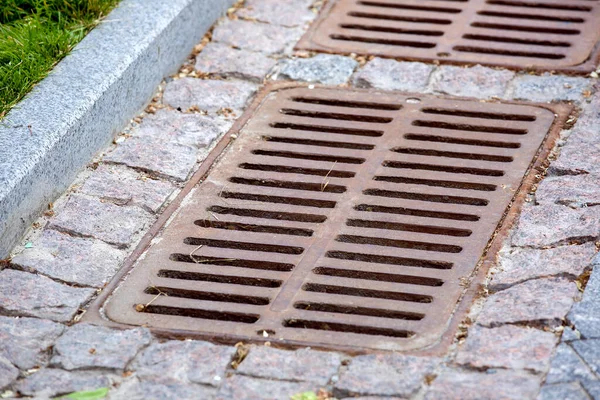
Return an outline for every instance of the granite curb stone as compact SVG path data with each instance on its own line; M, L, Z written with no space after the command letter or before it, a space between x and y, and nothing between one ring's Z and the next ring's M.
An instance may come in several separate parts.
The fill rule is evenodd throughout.
M124 0L108 15L106 20L88 34L19 105L6 116L0 125L0 233L0 259L4 259L36 217L71 184L76 175L95 153L107 145L118 131L146 105L162 79L176 71L215 20L227 10L234 0Z

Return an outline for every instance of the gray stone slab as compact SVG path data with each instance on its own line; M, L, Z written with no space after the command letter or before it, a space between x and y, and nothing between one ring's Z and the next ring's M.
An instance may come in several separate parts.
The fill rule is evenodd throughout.
M116 380L115 376L105 371L66 371L58 369L49 368L45 368L29 376L18 384L17 389L19 393L29 396L35 396L39 398L48 398L68 394L79 391L87 391L110 387L112 382Z
M457 369L446 369L441 372L431 385L425 396L425 400L493 400L497 399L508 400L515 400L534 399L538 392L540 384L540 377L523 371L499 370L490 370L483 372L466 371Z
M237 369L238 373L263 378L294 381L311 381L323 386L327 384L332 377L339 369L342 358L339 354L330 352L315 351L310 349L302 349L294 351L289 351L277 349L265 346L260 346L252 348L247 356Z
M154 217L146 211L138 207L132 206L119 206L106 202L102 202L98 199L79 195L72 195L64 206L51 221L48 227L77 236L95 238L122 248L126 248L133 243L140 234L154 221Z
M32 242L32 247L26 248L12 259L12 263L29 272L42 274L64 282L95 287L101 287L110 280L121 265L126 253L98 240L74 237L51 229L43 230L40 237Z
M491 295L486 301L481 312L476 318L477 323L487 326L497 326L503 324L525 323L551 326L555 327L560 325L579 294L577 287L574 283L564 279L551 278L553 279L536 279L521 283Z
M439 93L461 96L480 98L502 97L506 91L508 84L514 77L514 72L506 70L498 70L476 65L476 66L467 68L452 66L441 66L432 74L431 78L430 89Z
M582 385L593 400L600 400L600 381L583 381Z
M17 378L19 374L19 370L6 359L0 356L0 391L7 387L14 382Z
M358 87L365 88L372 88L388 90L394 90L414 92L425 90L434 67L435 66L418 62L399 62L391 59L375 58L356 72L353 77L353 84Z
M46 364L48 360L47 350L53 345L55 340L62 334L65 328L63 325L47 320L35 318L17 318L0 316L0 356L5 358L20 369L27 370L36 367L40 367Z
M548 373L545 380L546 384L563 383L578 381L597 380L597 378L592 372L579 355L566 343L561 343L557 348Z
M299 81L336 85L347 83L354 70L358 66L358 62L351 58L337 55L319 54L310 58L298 58L290 60L284 60L280 66L280 70L277 78Z
M493 291L498 291L527 280L550 276L563 276L574 279L581 275L590 265L593 257L596 253L596 249L594 243L587 243L583 245L564 246L548 249L533 249L509 247L503 249L499 254L497 268L488 287Z
M246 0L243 7L237 11L236 15L242 18L288 27L301 26L306 24L314 19L316 15L311 9L314 0Z
M233 110L238 110L243 109L248 102L249 98L255 93L257 86L251 83L243 81L206 80L188 77L175 80L167 84L163 97L163 102L175 108L186 110L193 106L205 111L211 112L215 112L223 108L229 108Z
M571 343L572 346L579 355L586 363L591 369L596 374L600 372L600 339L591 339L585 340L575 341Z
M214 30L212 38L214 42L219 42L242 49L253 51L262 52L269 55L279 53L290 52L293 46L302 35L304 31L300 28L285 28L262 23L240 20L228 20L217 26Z
M554 177L549 177L545 179L539 184L535 197L537 203L550 203L564 205L573 208L589 207L593 206L600 205L600 176L596 175L585 174L581 175L569 175Z
M233 0L124 0L111 12L106 21L89 33L64 60L55 67L50 76L37 85L27 98L9 113L0 125L0 259L5 258L10 250L41 211L70 185L80 169L87 164L94 154L108 144L119 130L145 106L163 78L175 72L214 21L232 4Z
M279 400L290 399L292 396L301 394L305 392L311 391L316 393L319 388L313 383L305 382L294 382L270 380L261 379L237 375L233 375L224 382L215 398L219 400L228 400L232 399L241 400Z
M571 383L564 383L548 385L543 386L537 399L540 400L590 400L589 396L577 382L573 382Z
M193 399L210 400L215 399L216 389L200 385L185 385L178 383L167 384L149 381L139 381L136 377L122 384L116 389L111 391L109 395L110 399L143 400L149 399L156 400L172 400Z
M25 272L6 269L0 272L0 312L10 316L25 316L43 318L61 322L68 322L74 317L81 305L90 299L95 292L95 289L72 287L58 283L46 277Z
M584 338L600 338L600 274L597 267L600 261L600 257L596 256L594 263L595 267L586 287L582 301L574 305L568 316L569 323L572 323Z
M522 74L519 75L512 81L506 97L521 100L528 100L538 102L567 101L582 101L584 97L584 91L590 91L593 83L589 80L581 77L570 77L562 75L551 75L547 73L541 76Z
M475 369L488 368L523 369L530 370L534 372L543 372L547 370L554 349L558 339L553 333L536 329L508 325L490 329L476 325L469 330L466 342L460 349L456 358L456 362Z
M156 179L138 171L118 165L101 164L91 174L86 180L82 187L77 190L81 193L98 197L104 200L108 200L119 205L137 205L153 213L157 213L164 204L167 199L177 188L171 182Z
M247 50L235 49L229 46L219 43L209 43L196 58L195 69L198 71L220 77L231 78L245 79L260 83L276 64L276 61L262 53Z
M139 351L150 343L152 336L146 328L138 328L126 330L118 330L105 327L82 323L70 327L56 342L53 356L51 360L51 365L68 370L86 369L95 368L124 369Z
M131 364L128 369L134 372L141 379L159 383L170 384L177 381L183 384L196 383L205 385L218 386L225 377L225 371L230 364L236 348L232 346L217 346L207 342L195 341L170 341L162 343L155 343L142 351Z
M339 398L349 396L358 396L363 395L409 397L420 388L426 376L432 373L441 360L431 357L417 357L394 354L378 354L372 355L359 356L352 359L347 370L342 373L339 379L334 385L334 394Z
M512 237L512 244L516 246L544 248L544 247L570 243L576 240L592 241L600 235L600 207L594 207L578 209L573 209L565 206L552 204L544 204L536 206L528 206L523 208L517 227Z

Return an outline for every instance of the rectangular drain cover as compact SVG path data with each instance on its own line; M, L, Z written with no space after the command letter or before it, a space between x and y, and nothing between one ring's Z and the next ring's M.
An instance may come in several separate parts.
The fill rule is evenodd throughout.
M454 63L472 63L493 65L520 69L551 70L575 73L591 72L595 69L599 53L597 44L600 39L600 5L597 0L424 0L332 0L325 8L318 19L298 44L297 49L321 51L337 53L353 53L411 60L431 61L438 60Z
M254 340L327 348L401 350L419 349L439 342L478 263L556 118L552 110L539 106L484 102L372 91L286 86L266 91L244 118L248 120L240 131L230 134L231 145L204 179L193 187L144 255L136 261L130 274L122 271L123 283L113 282L114 293L101 300L104 316L113 322L148 326L170 335L205 337L223 341Z

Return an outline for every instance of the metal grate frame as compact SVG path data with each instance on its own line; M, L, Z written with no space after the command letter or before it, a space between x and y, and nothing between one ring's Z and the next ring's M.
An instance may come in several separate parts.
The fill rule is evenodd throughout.
M555 71L574 74L588 73L595 70L600 56L600 28L600 3L595 0L473 0L331 0L323 9L318 18L297 45L296 49L348 54L352 53L418 61L438 61L455 64L480 64L541 71Z
M500 222L509 227L537 168L572 108L564 105L527 105L511 103L486 103L470 100L395 93L279 84L265 90L226 137L134 252L118 275L96 301L84 319L116 326L143 325L169 337L200 337L222 342L269 341L275 345L333 348L351 352L375 350L433 351L448 343L478 288L472 282L466 298L460 301L478 265L481 278L505 234L497 230ZM540 147L542 152L520 193L515 196ZM226 147L230 147L209 173L208 167ZM505 218L510 203L513 211Z

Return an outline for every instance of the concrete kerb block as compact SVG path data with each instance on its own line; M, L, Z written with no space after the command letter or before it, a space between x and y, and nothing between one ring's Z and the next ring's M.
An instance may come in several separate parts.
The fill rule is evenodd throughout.
M234 0L123 0L100 25L88 34L62 62L21 102L0 123L0 259L5 257L42 210L68 187L82 167L90 161L94 154L108 144L127 122L145 106L163 78L175 72L213 23L233 4Z

